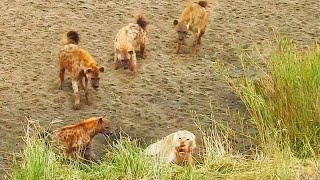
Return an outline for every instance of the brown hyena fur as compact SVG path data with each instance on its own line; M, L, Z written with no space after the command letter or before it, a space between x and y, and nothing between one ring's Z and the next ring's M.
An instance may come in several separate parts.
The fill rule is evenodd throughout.
M92 150L92 140L94 136L100 133L103 134L110 134L110 129L108 121L102 117L92 117L75 124L66 126L61 128L54 131L52 138L54 142L58 144L59 149L63 151L67 155L72 158L75 158L75 153L79 152L81 156L87 160L91 160L95 161L97 159Z
M146 36L146 32L147 24L148 24L143 15L139 15L135 23L131 23L124 27L120 29L116 36L114 40L114 58L113 69L116 69L115 70L119 68L119 63L124 69L128 69L128 68L135 74L137 73L136 56L136 51L140 51L140 55L143 60L145 57Z
M70 74L75 97L74 109L80 109L80 99L79 84L84 91L87 104L90 105L91 103L88 97L88 81L91 85L96 91L99 87L100 73L105 71L103 67L98 67L97 64L91 55L86 51L78 46L79 40L79 36L77 32L73 31L70 31L66 33L65 43L64 47L60 50L58 55L59 59L60 73L59 78L60 76L60 82L58 88L61 89L63 88L64 79L64 75L66 70ZM85 81L85 84L83 84L83 77Z
M205 31L208 21L208 14L206 10L207 5L207 1L198 1L200 2L192 3L183 10L178 20L174 20L173 25L174 23L177 34L177 42L176 49L175 53L179 53L181 45L189 30L193 32L196 36L193 45L192 50L192 54L196 53L197 46L202 43L201 42L201 37L204 35Z

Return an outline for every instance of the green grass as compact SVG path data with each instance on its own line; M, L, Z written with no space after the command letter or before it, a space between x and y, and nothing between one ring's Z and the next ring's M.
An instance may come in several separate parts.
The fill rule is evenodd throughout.
M259 143L263 146L268 147L278 146L284 148L290 148L295 155L301 157L308 156L310 157L319 154L319 148L320 108L320 48L316 46L305 51L298 51L290 40L281 38L276 41L276 46L273 50L270 60L266 61L267 68L261 74L265 75L258 81L253 81L245 75L241 80L236 83L232 82L232 86L247 108L253 123L258 132ZM264 68L256 67L260 70Z
M205 149L199 156L202 163L194 166L179 166L172 164L166 164L144 155L143 149L136 141L129 138L121 138L113 144L112 148L108 149L100 164L84 164L79 161L71 162L53 152L51 148L28 131L26 135L26 147L14 164L12 170L9 174L10 179L18 180L57 179L238 179L320 179L319 162L319 130L320 110L319 106L320 80L320 48L316 46L304 51L298 51L288 39L276 40L276 45L272 51L270 59L266 60L265 68L255 66L255 71L262 71L263 76L257 82L246 75L236 81L232 80L225 74L226 79L242 101L250 115L250 119L246 121L254 131L249 138L253 148L250 154L236 152L226 133L215 126L211 131L203 134L202 138Z

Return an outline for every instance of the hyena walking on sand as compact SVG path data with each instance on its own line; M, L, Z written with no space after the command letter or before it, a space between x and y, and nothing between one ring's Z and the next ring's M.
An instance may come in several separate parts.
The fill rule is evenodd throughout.
M143 15L139 15L135 23L131 23L124 27L120 29L116 36L114 40L114 58L113 69L117 70L119 66L119 60L121 65L124 69L129 69L135 74L137 73L136 60L136 51L140 51L140 55L143 60L145 57L146 36L146 32L147 24L148 24Z
M201 1L193 3L192 3L183 10L178 20L174 20L173 25L174 23L177 34L177 42L176 49L175 53L179 53L181 45L189 30L193 32L194 35L195 33L195 38L192 49L192 54L195 54L198 45L201 44L201 38L205 32L206 27L208 22L208 14L206 10L207 5L207 1Z
M97 90L99 86L100 72L104 72L104 67L98 67L97 64L91 55L86 51L78 46L79 42L79 34L74 31L70 31L65 34L65 46L60 50L58 55L59 59L60 71L60 82L58 88L61 89L63 88L64 79L64 75L66 70L70 74L75 97L74 109L80 109L80 94L78 86L79 84L84 91L87 104L90 105L91 103L88 97L88 81L95 90ZM85 84L83 84L83 77L85 81Z

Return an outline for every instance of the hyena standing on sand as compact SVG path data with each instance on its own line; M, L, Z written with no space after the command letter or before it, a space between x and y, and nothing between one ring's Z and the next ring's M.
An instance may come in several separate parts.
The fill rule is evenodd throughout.
M147 23L143 15L139 15L136 21L136 23L131 23L124 27L120 29L116 36L114 40L114 60L113 69L118 69L119 64L119 60L121 65L124 69L129 69L135 74L137 73L136 60L136 51L140 51L140 55L143 60L145 57L145 52L144 54L146 43L146 31Z
M53 136L50 137L54 142L58 144L59 149L63 151L67 156L74 157L74 152L80 152L81 156L88 160L97 160L92 150L92 140L94 136L100 133L106 135L110 133L110 130L108 121L102 117L91 117L73 125L69 125L53 131Z
M177 40L176 53L179 53L180 48L183 41L187 34L188 30L192 31L195 36L196 36L193 45L192 50L192 54L196 54L197 45L202 43L201 42L201 38L205 32L206 27L208 22L208 14L206 10L207 5L207 1L200 1L191 4L184 9L181 14L178 20L174 20L173 24L175 25L177 34Z
M74 31L70 31L65 34L65 46L60 50L58 56L59 56L60 74L60 83L58 87L60 89L64 88L63 87L65 70L67 70L71 77L75 98L74 109L80 109L80 99L79 84L84 91L87 104L90 105L91 103L88 97L88 82L89 80L91 85L96 91L99 86L100 72L104 72L104 67L98 67L97 64L91 55L86 51L78 46L79 40L79 34ZM83 77L85 79L85 83L83 86Z

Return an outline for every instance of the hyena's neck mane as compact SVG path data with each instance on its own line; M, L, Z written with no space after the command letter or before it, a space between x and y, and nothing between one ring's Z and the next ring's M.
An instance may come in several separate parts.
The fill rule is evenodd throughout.
M83 121L79 123L74 125L72 128L76 129L80 129L84 131L85 131L85 133L90 135L90 137L92 137L96 135L96 132L95 131L98 124L98 121L96 120L86 120L84 121Z
M81 49L79 53L79 58L81 62L82 65L86 68L90 68L97 67L97 65L95 61L91 55L86 51L82 49Z

